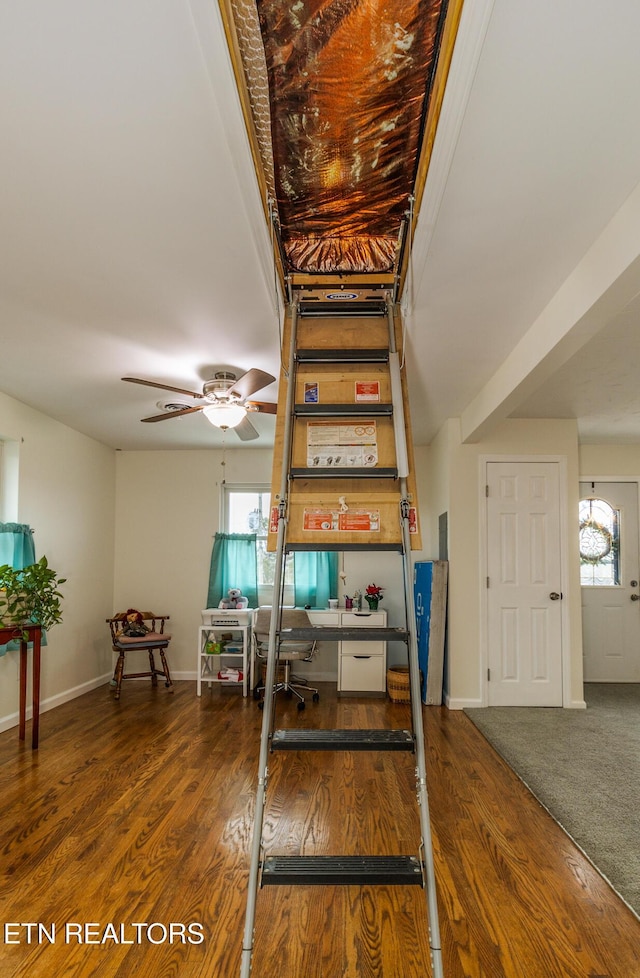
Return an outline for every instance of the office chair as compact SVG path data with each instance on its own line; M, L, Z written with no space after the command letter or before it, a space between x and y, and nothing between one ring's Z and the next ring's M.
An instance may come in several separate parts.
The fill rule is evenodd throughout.
M318 689L310 686L304 679L294 676L291 671L291 661L311 661L316 653L317 641L298 641L280 640L277 649L278 665L283 667L282 676L276 682L273 688L273 695L282 692L298 698L297 708L302 711L305 707L305 699L299 690L310 692L315 703L319 701ZM252 633L256 658L266 663L267 659L270 626L272 609L267 607L257 609L254 618ZM305 610L291 609L282 609L279 629L311 627L309 618ZM254 698L259 699L261 693L267 688L262 684L254 689ZM259 707L263 708L263 701L259 701ZM279 608L275 611L280 614Z
M157 676L164 676L165 685L170 693L174 693L173 686L165 653L172 636L164 631L165 621L169 619L169 615L157 615L149 611L138 612L147 629L144 635L125 635L126 623L132 609L128 612L121 612L106 621L110 628L113 651L119 653L111 685L115 687L115 699L120 700L122 680L149 677L152 681L152 686L157 687ZM143 672L125 673L125 658L128 652L147 651L149 660L149 670ZM157 670L155 660L155 650L160 653L162 668Z

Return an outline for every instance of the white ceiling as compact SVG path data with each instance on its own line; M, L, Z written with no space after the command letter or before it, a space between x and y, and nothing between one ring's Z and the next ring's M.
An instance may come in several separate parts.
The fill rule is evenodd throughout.
M220 446L222 435L199 414L148 426L139 422L172 397L119 380L129 374L197 390L216 368L260 369L279 375L278 313L269 243L215 0L22 0L0 6L0 390L105 443L124 450ZM640 441L640 341L637 328L640 276L640 133L638 122L640 3L621 0L607 7L590 0L467 0L415 243L408 328L412 420L417 443L428 443L446 418L461 416L464 434L473 439L502 417L577 417L583 441ZM229 432L226 444L241 447L266 446L273 440L274 418L254 415L261 439L244 444ZM274 384L259 399L275 400Z

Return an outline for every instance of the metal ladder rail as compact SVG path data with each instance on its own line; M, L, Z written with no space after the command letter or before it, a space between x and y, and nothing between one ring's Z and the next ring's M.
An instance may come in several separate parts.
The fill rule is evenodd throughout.
M267 690L272 690L276 679L279 623L278 616L272 613L270 620L264 702L262 721L253 833L252 839L240 978L250 978L254 940L255 916L261 866L262 841L268 772L268 758L275 706L274 695L267 695ZM298 306L295 301L292 306L290 345L288 364L288 381L278 519L277 540L274 573L273 593L280 595L284 576L284 553L285 549L287 516L288 471L292 444L296 337Z
M430 818L426 774L426 763L417 642L415 623L416 619L410 563L411 545L409 523L409 505L407 485L408 462L399 357L397 350L392 299L387 294L387 308L389 328L389 361L398 472L401 488L400 516L403 545L402 559L404 580L406 625L408 633L408 655L412 728L415 741L416 763L416 787L420 818L422 846L422 856L425 868L429 938L433 978L444 978Z

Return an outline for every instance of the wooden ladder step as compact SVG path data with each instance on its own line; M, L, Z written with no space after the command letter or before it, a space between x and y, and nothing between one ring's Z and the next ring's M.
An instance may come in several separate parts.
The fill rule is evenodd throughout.
M421 861L416 856L270 856L265 858L262 871L262 885L423 885L423 875Z
M273 750L338 751L415 751L414 735L408 730L380 729L331 729L327 730L317 729L292 729L276 729L272 737L271 746Z

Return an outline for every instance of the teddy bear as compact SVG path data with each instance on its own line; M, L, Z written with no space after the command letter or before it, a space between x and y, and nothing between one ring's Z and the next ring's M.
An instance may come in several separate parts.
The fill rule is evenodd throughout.
M218 604L219 609L228 610L240 610L248 608L248 598L242 595L241 589L235 588L230 588L227 593L227 597L222 599Z

